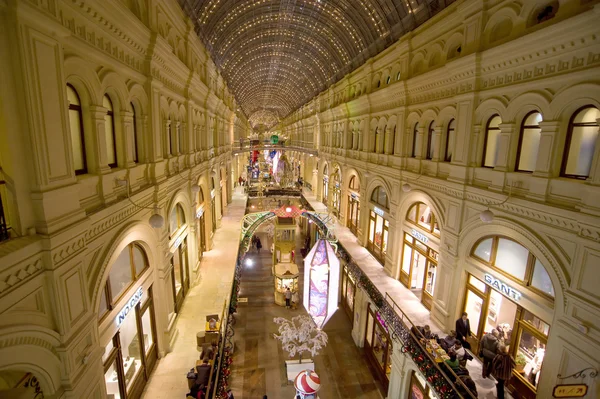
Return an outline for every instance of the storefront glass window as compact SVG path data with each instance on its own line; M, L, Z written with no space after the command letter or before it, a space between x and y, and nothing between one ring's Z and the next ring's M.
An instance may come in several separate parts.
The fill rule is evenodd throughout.
M114 360L108 368L105 373L105 378L107 394L107 397L113 399L120 399L121 397L119 389L119 384L118 375L116 369L116 363Z
M379 364L382 369L384 368L387 358L389 342L383 329L377 322L375 325L375 333L373 351L377 360Z
M377 248L382 248L383 230L383 219L377 215L376 219L375 228L375 232L374 243Z
M137 312L130 311L120 327L120 331L121 349L125 379L125 384L128 391L135 378L141 369L142 362L141 359L141 350L135 314Z
M531 285L546 294L554 298L555 294L554 292L553 285L547 272L544 266L536 259L532 276Z
M524 309L522 317L522 320L525 321L531 325L535 328L540 332L546 336L548 335L550 326L534 315L530 312Z
M382 253L385 254L387 251L388 233L389 226L389 222L386 220L384 223L384 224L386 228L383 232Z
M483 303L483 298L482 298L469 289L467 292L465 308L465 312L467 312L469 316L472 333L476 335L479 333L478 329Z
M414 250L413 254L413 258L411 278L410 289L423 289L422 285L426 263L426 257Z
M404 243L403 259L402 266L402 270L408 274L410 273L411 262L412 258L412 249L409 245L405 244Z
M169 230L171 234L172 234L177 231L178 227L177 213L177 209L175 208L173 208L170 215L169 219L170 225Z
M349 280L346 289L346 299L349 309L354 309L354 284L350 281Z
M407 219L416 223L417 219L417 208L418 207L414 206L410 208L407 217Z
M491 260L491 256L493 239L492 238L488 238L479 242L479 243L475 249L474 254L477 257L486 262L490 262Z
M370 220L369 239L372 242L374 242L375 228L375 216L374 212L371 211L371 215L372 219Z
M482 281L470 275L469 278L469 283L479 290L484 293L486 292L487 288L486 284Z
M144 312L142 316L142 324L144 343L144 353L147 355L151 346L154 342L151 322L151 311L149 306Z
M134 246L133 247L133 259L136 275L137 276L139 276L146 267L147 263L145 255L141 248L136 245Z
M539 339L533 334L524 329L521 332L516 356L517 370L530 384L536 387L539 381L540 372L545 354L545 343Z
M108 311L108 306L106 298L106 293L105 289L103 289L100 295L100 301L99 310L98 314L100 318Z
M373 346L372 338L373 332L373 326L374 322L373 315L369 312L368 311L367 320L367 324L366 339L370 346Z
M179 250L177 249L174 254L172 261L174 273L175 290L176 296L180 293L182 286L181 268L180 261Z
M121 295L133 280L131 271L130 258L130 247L126 247L120 254L112 266L109 275L109 280L113 301Z
M431 295L433 297L435 284L436 276L437 266L431 263L430 262L427 273L427 277L425 287L425 291Z
M526 275L526 271L529 252L526 248L511 240L500 238L498 242L498 248L494 265L509 274L520 280L524 280Z

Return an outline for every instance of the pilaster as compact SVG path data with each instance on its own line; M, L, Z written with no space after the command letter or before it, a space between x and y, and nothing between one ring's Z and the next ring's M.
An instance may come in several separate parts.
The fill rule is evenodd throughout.
M514 141L515 129L515 125L511 123L504 123L499 125L500 129L500 133L498 138L496 158L494 169L505 172L514 170L514 166L516 158L516 151L511 151L512 145L511 145Z

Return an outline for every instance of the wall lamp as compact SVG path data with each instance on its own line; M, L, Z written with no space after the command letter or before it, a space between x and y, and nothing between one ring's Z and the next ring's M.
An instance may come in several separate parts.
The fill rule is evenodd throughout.
M150 217L148 221L151 227L158 229L164 227L164 217L160 214L160 210L157 204L152 207L141 206L135 203L130 197L130 189L129 182L127 178L120 179L116 177L115 182L117 186L126 187L127 199L136 207L142 209L153 209L154 211Z
M492 204L488 203L487 205L487 209L481 212L480 215L480 220L485 223L491 223L494 219L495 215L494 214L489 208L491 206L497 206L502 205L508 201L511 198L512 192L513 187L520 184L522 182L518 181L511 181L510 187L509 188L509 192L506 198L502 201L498 203Z

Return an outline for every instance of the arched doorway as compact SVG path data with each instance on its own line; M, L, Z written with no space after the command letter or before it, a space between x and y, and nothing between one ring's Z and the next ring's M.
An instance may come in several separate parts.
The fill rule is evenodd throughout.
M360 184L358 176L354 175L350 179L348 186L348 199L347 216L347 220L346 225L355 236L357 236L360 223Z
M430 207L422 202L417 202L410 207L406 215L403 234L403 248L401 260L400 281L418 297L427 309L431 310L435 290L439 255L439 243L440 231L436 217Z
M381 186L377 186L372 192L369 205L369 228L367 244L367 248L379 262L383 265L385 264L385 257L388 248L389 230L389 200L385 189Z
M0 370L0 399L44 399L44 394L37 378L32 374L28 372L17 370Z
M150 267L146 251L141 243L133 242L123 248L112 264L101 294L98 312L101 329L99 341L105 349L102 357L107 395L116 398L139 398L152 370L156 364L157 354L155 316L154 312L152 279L150 279Z
M500 333L500 341L509 347L516 364L509 387L525 398L535 398L540 376L543 372L543 363L551 326L550 315L554 314L554 287L546 268L539 259L524 246L515 240L501 235L491 235L480 239L472 246L466 261L467 277L464 292L462 310L467 313L470 321L471 333L469 340L473 348L473 353L478 353L478 346L484 334L496 328Z
M196 227L198 242L198 258L201 259L205 250L206 252L206 243L205 220L204 216L205 212L205 201L204 190L200 184L200 188L198 192L196 201L197 205L196 210Z

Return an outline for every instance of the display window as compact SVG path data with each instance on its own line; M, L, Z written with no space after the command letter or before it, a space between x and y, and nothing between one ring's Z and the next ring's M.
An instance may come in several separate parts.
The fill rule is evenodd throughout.
M427 384L425 379L419 374L413 371L411 377L411 381L410 385L408 398L413 399L435 399L436 397L432 390Z
M402 261L400 277L400 281L418 297L427 309L431 309L436 284L438 260L439 254L422 242L405 232L404 234Z
M484 335L495 329L499 332L500 343L509 346L512 355L517 363L509 387L517 391L525 398L535 398L537 385L545 352L550 326L532 313L516 303L506 296L474 276L469 275L466 289L463 309L468 315L473 336L468 339L473 348L473 353L479 353L479 344Z
M416 225L420 228L433 235L439 237L440 235L440 231L438 223L436 218L430 207L425 204L421 202L419 202L412 205L409 209L407 215L406 220Z
M149 266L146 255L143 249L139 244L132 243L123 249L111 267L107 280L100 296L100 302L98 314L100 319L104 318L114 307L134 283L139 280L141 276Z
M347 220L347 226L354 235L357 235L359 226L360 218L360 187L359 180L357 176L352 176L349 183L348 187L349 193L348 197Z
M171 258L171 277L173 296L174 308L174 312L178 313L180 308L189 288L189 272L187 250L187 237L182 240L180 245L175 249Z
M204 197L203 190L201 186L197 196L197 203L198 205L196 214L197 224L198 251L199 258L202 258L204 250L206 252L206 235L205 230L204 207Z
M344 267L344 271L342 274L342 300L343 306L351 321L353 324L354 318L354 304L356 287L354 279L350 276L348 272L347 267Z
M389 231L389 222L383 217L371 210L370 214L368 243L367 248L381 264L385 264L385 257L387 250Z
M147 300L142 304L138 303L120 320L119 329L106 345L102 359L104 364L104 369L107 397L113 399L139 398L143 390L144 384L148 379L157 359L157 350L155 342L155 328L151 286L147 292Z
M385 322L378 313L373 310L369 303L367 311L367 321L365 339L365 347L367 355L377 372L379 378L383 383L387 392L391 370L391 356L393 348Z

